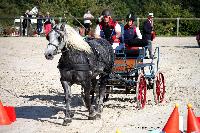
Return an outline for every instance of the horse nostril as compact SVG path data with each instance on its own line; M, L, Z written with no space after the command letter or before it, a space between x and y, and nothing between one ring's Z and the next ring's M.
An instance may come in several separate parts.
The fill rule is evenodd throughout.
M46 56L51 57L52 57L52 54L49 54Z

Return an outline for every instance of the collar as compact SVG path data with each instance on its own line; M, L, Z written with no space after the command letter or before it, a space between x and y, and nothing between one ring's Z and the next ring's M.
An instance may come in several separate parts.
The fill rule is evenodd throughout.
M124 29L133 29L134 27L133 23L130 27L127 23L124 27Z
M105 21L100 22L100 25L104 27L107 26L112 27L110 28L114 28L116 24L111 18L108 23L103 22Z

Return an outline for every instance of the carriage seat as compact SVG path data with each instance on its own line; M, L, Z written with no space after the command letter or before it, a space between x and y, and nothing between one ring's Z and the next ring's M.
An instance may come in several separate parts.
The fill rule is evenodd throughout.
M114 54L116 54L116 57L122 57L126 56L128 58L137 58L143 54L144 52L144 47L133 46L129 46L125 44L125 49L121 50L120 50Z

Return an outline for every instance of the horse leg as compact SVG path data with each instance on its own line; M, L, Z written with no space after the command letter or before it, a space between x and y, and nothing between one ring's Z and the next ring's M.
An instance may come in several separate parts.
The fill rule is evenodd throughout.
M90 100L92 105L94 104L95 100L95 93L96 89L97 81L96 79L93 79L91 80L92 84L92 88L90 92L91 98ZM86 98L84 91L83 93L84 89L82 86L81 90L82 90L81 94L82 98L82 101L84 105L85 106L88 107L88 105L86 106L86 101L85 96Z
M88 118L89 120L93 120L96 119L96 115L95 110L92 104L91 103L90 95L91 87L91 80L87 81L86 80L83 84L82 82L83 89L84 87L85 101L86 107L88 108L89 114Z
M71 88L67 81L62 81L61 79L61 83L65 93L65 98L66 106L65 117L63 123L63 125L67 125L68 123L72 122L71 116L72 118L73 116L74 115L70 112L70 108L71 96Z
M91 104L94 104L95 100L94 98L96 97L94 97L96 90L97 92L97 86L98 88L97 84L98 86L98 82L96 78L95 78L91 80L92 84L92 89L90 94L92 95L91 100Z
M97 94L96 98L97 96L96 101L96 105L97 117L100 118L101 118L101 113L103 110L103 100L105 95L106 89L106 77L104 74L102 77L101 75L100 82L100 88L99 86Z

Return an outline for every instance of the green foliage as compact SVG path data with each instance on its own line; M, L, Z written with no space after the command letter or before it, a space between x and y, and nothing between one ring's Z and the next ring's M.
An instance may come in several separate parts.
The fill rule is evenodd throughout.
M56 17L62 17L66 19L69 23L75 25L79 25L79 23L74 20L69 14L69 13L76 17L81 22L83 22L83 14L89 9L96 18L100 16L102 10L107 8L112 11L112 17L116 19L125 18L128 13L132 12L138 17L142 18L146 18L148 12L153 12L156 18L192 18L200 16L200 0L191 1L185 0L0 0L0 17L19 17L23 15L26 10L31 10L35 6L39 6L39 10L45 15L46 11L50 12L51 16ZM176 31L177 29L176 25L177 21L175 20L154 20L155 28L157 35L167 36L176 35ZM200 28L199 24L199 20L197 21L191 20L180 20L180 35L194 35ZM12 25L13 21L10 19L0 20L0 25ZM139 25L142 26L142 20ZM93 24L96 23L94 19Z

